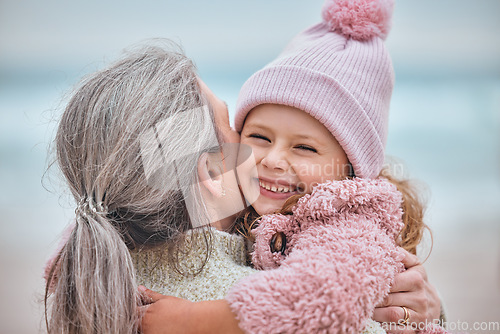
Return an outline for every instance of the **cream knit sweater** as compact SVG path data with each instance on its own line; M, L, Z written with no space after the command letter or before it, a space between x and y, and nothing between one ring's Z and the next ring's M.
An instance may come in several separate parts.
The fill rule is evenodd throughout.
M194 301L222 299L226 296L227 291L239 280L257 271L246 265L246 256L245 241L242 236L224 232L211 228L207 230L201 229L188 231L185 249L191 250L185 254L179 253L178 267L185 275L179 272L168 260L167 247L158 247L152 250L132 251L131 255L136 269L137 283L163 294L174 296ZM207 252L205 237L209 240L211 246L208 260L200 273L196 274L206 258Z

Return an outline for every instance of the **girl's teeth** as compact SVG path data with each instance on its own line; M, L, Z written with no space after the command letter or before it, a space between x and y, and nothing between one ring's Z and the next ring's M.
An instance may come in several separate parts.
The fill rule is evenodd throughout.
M259 183L261 187L262 187L273 192L285 193L290 191L290 189L289 187L281 186L277 187L273 185L273 186L268 185L261 181Z

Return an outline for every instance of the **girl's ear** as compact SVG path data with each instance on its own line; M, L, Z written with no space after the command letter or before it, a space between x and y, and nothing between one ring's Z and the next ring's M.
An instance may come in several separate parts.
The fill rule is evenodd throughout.
M200 157L198 161L198 173L200 181L200 185L204 187L214 196L218 198L222 197L224 192L223 187L223 179L221 166L219 161L215 161L218 159L213 159L210 153L203 153Z

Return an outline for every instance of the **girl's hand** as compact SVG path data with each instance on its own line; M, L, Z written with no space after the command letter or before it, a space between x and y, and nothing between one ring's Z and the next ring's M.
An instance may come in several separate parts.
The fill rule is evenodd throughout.
M383 327L390 333L411 333L415 332L410 326L405 329L401 326L394 325L402 322L404 318L405 312L402 306L407 308L409 312L409 324L429 323L438 320L440 316L441 304L437 291L428 281L426 270L420 262L417 256L405 251L405 256L403 262L407 270L396 275L394 282L391 288L390 293L385 299L375 310L373 320L383 323ZM393 323L392 327L389 323ZM417 327L414 324L413 328Z
M141 323L140 327L141 333L146 334L197 333L195 334L216 333L231 333L240 334L244 332L239 328L235 315L230 309L228 304L225 300L221 300L194 302L175 297L161 295L140 285L139 289L143 302L148 305L140 307L140 319Z

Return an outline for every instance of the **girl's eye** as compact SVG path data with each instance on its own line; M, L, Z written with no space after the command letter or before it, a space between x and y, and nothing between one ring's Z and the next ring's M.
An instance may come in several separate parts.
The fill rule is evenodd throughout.
M264 140L268 142L270 142L269 138L266 137L262 135L258 134L250 134L249 136L250 138L254 138Z
M314 148L310 146L306 145L299 145L295 147L298 148L298 149L312 152L317 153L317 150Z

